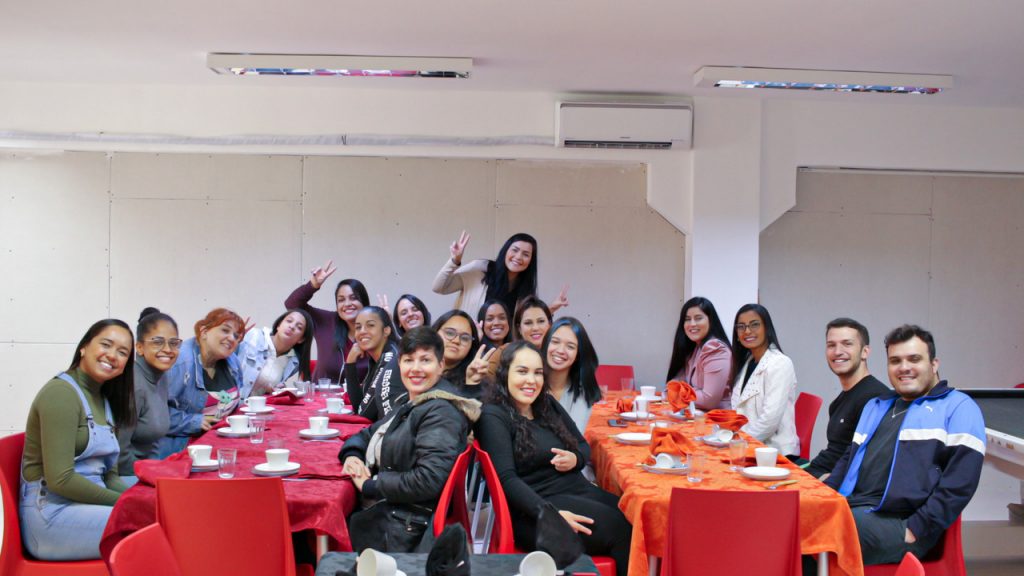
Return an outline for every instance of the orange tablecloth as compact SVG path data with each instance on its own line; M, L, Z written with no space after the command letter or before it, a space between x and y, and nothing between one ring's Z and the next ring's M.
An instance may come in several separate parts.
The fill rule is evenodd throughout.
M704 481L698 484L688 482L685 476L658 475L644 471L637 465L649 455L649 446L630 446L617 443L611 436L624 431L645 431L647 426L632 425L628 428L615 428L607 425L608 419L617 417L615 406L617 394L613 392L608 400L594 406L585 435L590 444L593 464L599 483L605 490L621 495L619 507L634 526L629 571L630 576L648 576L648 555L662 556L666 543L670 494L673 487L728 490L762 490L766 483L748 479L729 469L727 461L728 451L700 444L700 450L708 454L709 469ZM799 480L797 484L782 487L778 490L800 490L800 532L802 553L808 555L830 552L830 574L861 576L863 572L860 549L853 517L845 498L799 468L787 462L784 466L793 470L791 478ZM673 421L672 427L692 433L694 424ZM748 437L752 445L760 443ZM651 410L662 410L655 405Z

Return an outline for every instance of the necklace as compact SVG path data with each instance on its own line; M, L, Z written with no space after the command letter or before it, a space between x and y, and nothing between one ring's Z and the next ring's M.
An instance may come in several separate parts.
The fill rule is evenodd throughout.
M904 413L908 410L910 406L909 405L905 408L902 410L898 412L895 411L896 407L896 403L894 401L893 408L891 418L894 419L899 415Z

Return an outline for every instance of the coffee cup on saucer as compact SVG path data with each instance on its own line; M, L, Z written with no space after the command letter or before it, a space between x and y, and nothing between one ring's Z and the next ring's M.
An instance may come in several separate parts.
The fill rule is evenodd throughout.
M634 410L638 418L646 418L648 414L648 407L649 399L642 396L634 399Z
M231 431L235 433L245 433L249 431L249 417L245 415L235 415L226 417Z
M520 576L554 576L557 571L555 560L547 553L542 551L535 551L526 555L520 563L519 572Z
M188 453L192 461L193 465L199 465L208 463L210 460L210 456L212 452L212 446L208 445L203 445L195 444L187 447Z
M327 417L319 416L309 417L309 429L315 434L326 434L329 420Z
M326 408L328 413L334 414L338 414L342 413L344 405L343 399L341 398L332 397L326 399Z
M267 467L274 469L285 469L289 464L289 458L290 450L281 448L267 449L265 454L267 461Z
M257 411L263 411L266 407L266 396L251 396L245 400L246 405L250 410Z
M760 447L755 449L755 458L758 467L774 467L777 465L778 449L771 447Z
M641 393L641 397L649 399L653 399L657 398L657 390L656 386L641 386L640 389Z
M677 455L665 453L662 453L655 456L656 467L661 468L676 468L682 465L682 455Z

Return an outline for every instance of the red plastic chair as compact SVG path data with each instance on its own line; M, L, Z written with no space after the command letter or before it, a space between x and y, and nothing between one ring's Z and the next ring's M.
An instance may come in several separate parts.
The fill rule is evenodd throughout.
M760 576L795 576L801 574L801 563L799 533L799 492L794 490L775 492L767 491L751 492L674 488L671 495L666 546L662 561L661 576L729 574L756 574ZM716 523L698 520L721 519L720 529L709 529Z
M2 495L3 519L3 540L0 549L0 573L4 576L106 576L110 573L102 560L48 562L28 558L22 546L20 522L18 511L18 495L20 491L20 476L25 437L24 432L0 438L0 491Z
M926 573L922 564L913 554L908 552L906 553L897 570L894 576L926 576Z
M622 379L627 378L634 379L634 368L630 365L599 365L596 370L595 377L600 386L606 386L609 391L615 391L622 390Z
M306 565L296 568L287 509L284 498L283 483L279 477L229 480L188 480L164 479L157 482L157 523L161 525L184 576L215 574L243 574L247 576L292 576L298 574L313 574L312 567Z
M925 556L920 562L927 576L966 576L961 533L961 520L959 516L949 527L936 545ZM902 574L900 571L907 558L904 558L904 562L900 564L888 564L865 566L864 571L865 576L893 576Z
M310 374L305 377L310 378L308 379L312 380L312 374L315 373L316 366L317 364L317 360L313 359L311 360L310 361Z
M1021 383L1017 385L1016 384L1015 388L1024 388L1024 383Z
M154 523L124 538L112 550L109 561L112 576L183 576L173 552L160 524Z
M461 523L466 530L469 539L470 549L472 549L472 535L466 497L466 477L474 447L468 445L466 450L458 456L440 497L434 514L433 527L434 537L439 536L445 527L450 524Z
M806 460L810 458L810 448L815 422L823 402L821 397L811 394L801 392L798 397L795 404L795 418L796 429L800 442L800 457Z
M489 454L480 447L478 442L474 441L473 446L491 497L492 514L494 518L494 524L487 553L498 554L520 554L526 552L515 548L511 518L511 513L495 468ZM603 556L596 556L591 558L602 576L616 576L616 563L611 557Z

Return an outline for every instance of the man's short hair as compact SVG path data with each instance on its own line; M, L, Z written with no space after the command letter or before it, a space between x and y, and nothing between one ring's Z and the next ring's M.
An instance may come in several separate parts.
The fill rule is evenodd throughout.
M428 350L433 352L438 361L443 361L444 343L440 335L428 326L418 326L404 333L398 345L399 353L402 356L412 354L418 350Z
M936 350L933 335L928 331L917 325L905 324L894 329L886 335L884 343L887 351L891 345L906 342L915 337L919 338L927 344L929 355L929 360L934 360L936 356Z
M855 329L858 333L863 347L870 344L870 339L868 329L861 323L853 319L846 317L840 317L828 322L826 329L826 336L828 331L834 328L850 328Z

